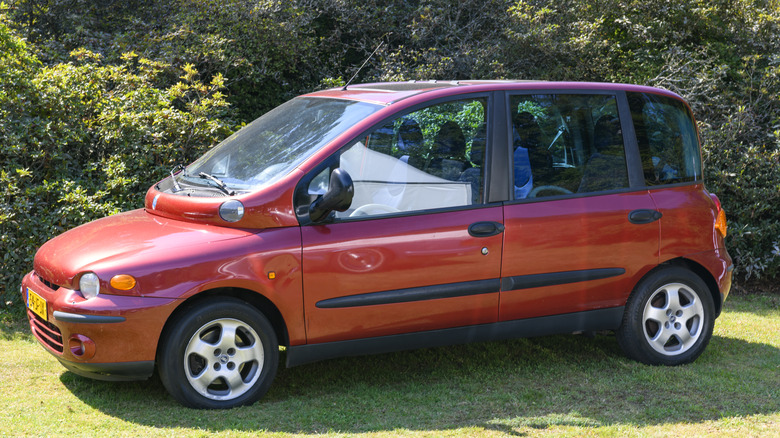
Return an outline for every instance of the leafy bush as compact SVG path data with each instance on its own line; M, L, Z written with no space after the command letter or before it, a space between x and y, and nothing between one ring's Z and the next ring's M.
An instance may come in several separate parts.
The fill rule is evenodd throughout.
M30 52L29 47L0 21L0 133L2 170L0 174L0 239L3 257L1 295L7 306L20 301L18 286L24 272L30 269L35 250L47 240L72 227L120 211L142 206L143 194L151 182L161 179L177 163L190 161L233 131L236 125L221 90L224 85L222 77L216 74L209 83L202 82L193 67L187 65L178 83L166 89L156 87L155 82L160 74L171 72L169 65L126 54L121 64L105 65L98 54L84 50L72 52L72 62L45 67Z
M780 171L780 66L776 65L755 71L755 57L744 61L745 68L737 73L743 77L744 86L734 94L743 97L730 105L724 105L724 109L715 120L702 128L705 138L704 151L707 157L708 187L720 195L730 221L729 250L736 261L737 273L746 278L776 278L780 273Z

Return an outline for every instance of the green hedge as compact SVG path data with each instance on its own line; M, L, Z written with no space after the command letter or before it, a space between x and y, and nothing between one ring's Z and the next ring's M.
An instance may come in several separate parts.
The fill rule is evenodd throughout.
M223 80L218 74L205 84L190 65L180 72L180 82L166 88L156 87L155 82L161 74L173 72L171 66L127 53L120 64L104 65L97 54L84 50L74 51L70 62L43 66L23 42L0 21L0 134L2 170L0 174L0 237L2 258L0 294L6 307L20 304L19 286L22 275L31 269L34 252L45 241L72 227L117 212L142 206L143 194L151 183L164 177L175 164L189 162L234 130L237 125L222 92Z
M345 82L381 41L385 43L358 76L356 81L427 79L485 79L492 78L615 81L659 86L679 93L690 102L701 126L708 188L719 195L728 213L730 234L726 241L736 261L738 279L776 278L780 272L780 125L780 7L772 0L608 0L594 3L582 0L391 0L383 2L356 0L123 0L8 0L0 5L0 48L0 191L0 238L3 260L0 270L0 295L6 305L19 308L18 286L21 275L30 269L35 249L52 236L97 217L140 206L144 191L178 162L188 162L241 125L298 93Z

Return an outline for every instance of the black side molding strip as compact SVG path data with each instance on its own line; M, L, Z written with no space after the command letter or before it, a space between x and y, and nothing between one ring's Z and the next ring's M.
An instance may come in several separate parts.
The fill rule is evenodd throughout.
M115 323L124 322L126 318L119 316L87 315L71 313L59 311L54 311L53 316L58 320L63 322L76 323L96 324L109 323Z
M286 366L291 367L318 361L340 357L385 353L420 348L436 347L476 342L570 333L581 331L613 330L618 328L622 321L624 306L593 310L567 314L547 316L487 324L369 338L286 347Z
M412 288L385 291L347 296L323 300L316 303L316 307L326 309L355 307L399 303L476 295L499 292L501 284L499 279L480 280Z
M620 268L603 268L597 269L551 273L537 274L509 277L503 278L501 282L501 291L507 291L549 286L602 279L623 275L626 269Z

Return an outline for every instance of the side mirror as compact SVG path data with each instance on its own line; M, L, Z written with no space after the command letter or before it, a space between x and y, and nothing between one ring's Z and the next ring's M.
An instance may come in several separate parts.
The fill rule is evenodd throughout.
M342 212L347 210L351 204L354 194L354 189L353 182L349 174L341 168L336 168L331 174L328 189L326 193L315 200L309 207L309 217L312 222L318 222L322 220L332 211L337 211Z

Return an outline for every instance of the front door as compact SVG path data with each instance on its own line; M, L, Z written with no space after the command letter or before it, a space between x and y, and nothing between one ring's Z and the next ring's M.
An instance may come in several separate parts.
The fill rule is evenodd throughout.
M500 205L488 206L483 203L487 116L487 98L480 97L446 102L418 110L390 120L343 148L328 167L321 169L309 178L308 193L314 195L326 190L329 173L335 165L350 174L354 184L354 198L348 211L333 214L325 223L302 226L305 313L308 344L380 336L495 322L497 318L502 250L503 211Z

